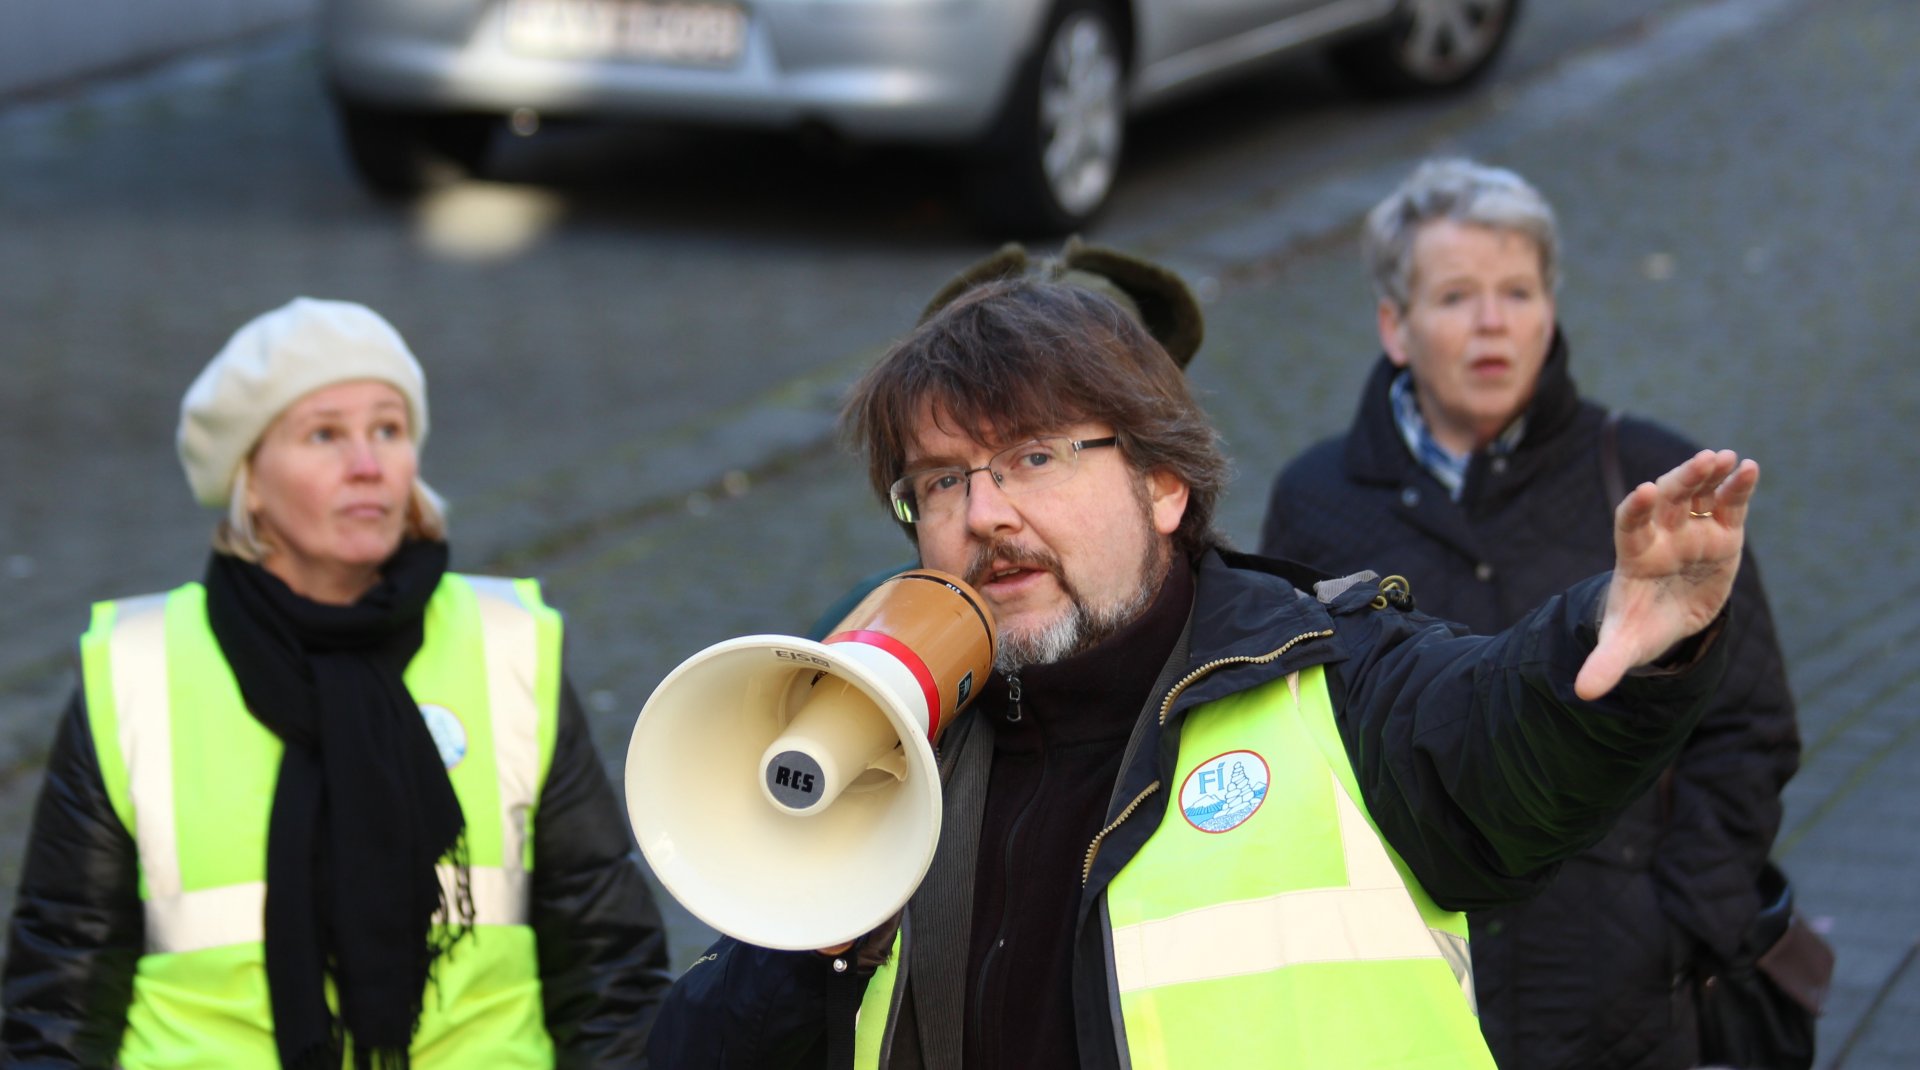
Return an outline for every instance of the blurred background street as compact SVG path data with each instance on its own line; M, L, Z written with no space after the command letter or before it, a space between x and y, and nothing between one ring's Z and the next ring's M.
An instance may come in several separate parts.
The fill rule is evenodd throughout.
M909 552L831 427L839 394L951 274L998 244L970 226L944 161L904 150L824 150L803 138L556 126L506 144L489 172L401 208L371 199L351 178L322 92L311 25L294 23L55 91L0 96L0 904L9 909L40 770L92 600L166 588L200 574L213 518L194 508L171 446L181 393L236 326L297 294L361 300L391 318L427 368L434 417L422 472L451 501L455 567L539 577L568 620L569 670L617 784L634 715L669 668L708 644L743 633L800 631L854 579ZM1908 0L1548 0L1527 6L1508 52L1478 89L1436 101L1385 103L1357 98L1308 58L1137 122L1111 206L1085 237L1177 266L1206 301L1207 338L1191 370L1237 464L1222 527L1241 546L1254 544L1269 478L1295 451L1345 426L1377 345L1355 230L1361 214L1426 154L1456 151L1519 170L1557 206L1565 244L1560 311L1583 392L1760 459L1765 474L1751 524L1801 709L1805 753L1776 852L1840 956L1820 1065L1855 1070L1920 1066L1920 545L1914 428L1920 425L1919 353L1920 5ZM711 935L668 901L678 965L695 957Z

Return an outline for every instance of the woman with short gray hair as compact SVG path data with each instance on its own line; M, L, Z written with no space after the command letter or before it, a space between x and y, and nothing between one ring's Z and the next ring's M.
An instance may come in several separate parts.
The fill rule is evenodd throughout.
M1695 452L1695 445L1654 422L1614 416L1576 392L1557 312L1559 238L1553 210L1534 187L1512 172L1456 158L1424 162L1368 215L1363 241L1382 349L1347 432L1316 444L1283 468L1272 488L1260 549L1340 575L1376 566L1405 576L1418 607L1490 635L1579 578L1611 567L1614 506L1626 492ZM1756 561L1749 552L1733 589L1726 641L1735 644L1728 678L1663 782L1632 805L1605 840L1569 860L1533 902L1472 913L1472 957L1483 1032L1499 1066L1532 1070L1678 1070L1727 1053L1702 1050L1696 1027L1698 982L1734 959L1761 912L1759 879L1781 819L1780 790L1799 762L1795 709Z
M1531 240L1539 260L1539 275L1546 293L1558 292L1558 229L1554 211L1544 198L1516 172L1455 157L1425 161L1392 193L1367 214L1361 250L1378 298L1406 308L1414 268L1413 240L1425 224L1441 220L1519 234Z

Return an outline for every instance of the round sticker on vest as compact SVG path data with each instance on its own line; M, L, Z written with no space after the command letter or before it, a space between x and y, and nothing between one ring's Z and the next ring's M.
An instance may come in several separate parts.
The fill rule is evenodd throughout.
M419 709L445 767L451 771L465 756L468 749L468 736L463 724L451 710L439 705L423 704Z
M1180 808L1187 821L1198 830L1209 833L1225 833L1246 822L1262 806L1270 780L1270 772L1264 760L1255 752L1240 750L1222 754L1201 763L1190 772L1182 784L1179 801Z

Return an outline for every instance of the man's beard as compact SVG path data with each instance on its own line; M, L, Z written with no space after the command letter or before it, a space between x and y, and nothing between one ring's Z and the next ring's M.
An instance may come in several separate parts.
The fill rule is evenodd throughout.
M1026 666L1051 664L1092 649L1141 616L1150 607L1163 582L1171 555L1169 545L1152 530L1150 507L1142 496L1144 533L1148 547L1133 590L1118 601L1104 606L1091 605L1068 579L1057 556L1045 550L1030 550L1009 543L995 542L981 546L970 563L965 579L976 588L984 585L996 558L1005 563L1049 572L1056 579L1067 599L1067 611L1053 622L1025 632L1001 631L994 667L1003 672L1014 672Z

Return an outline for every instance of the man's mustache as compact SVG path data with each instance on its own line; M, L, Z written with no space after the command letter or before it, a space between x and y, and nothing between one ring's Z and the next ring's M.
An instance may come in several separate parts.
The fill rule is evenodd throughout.
M1045 571L1061 577L1059 558L1047 551L1026 548L1007 542L992 542L976 550L963 578L968 584L977 588L983 586L997 566L1001 568L1011 566Z

